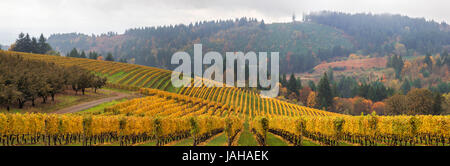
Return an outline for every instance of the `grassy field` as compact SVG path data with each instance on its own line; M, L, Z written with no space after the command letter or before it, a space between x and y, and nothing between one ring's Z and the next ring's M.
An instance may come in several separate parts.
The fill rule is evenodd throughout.
M267 133L267 142L268 146L289 146L287 142L286 141L271 133Z
M184 139L180 141L175 143L176 144L170 145L173 146L193 146L193 139L191 138L188 138Z
M303 140L302 143L303 146L321 146L321 145L308 140Z
M238 141L238 145L241 146L257 146L259 145L255 138L255 136L251 133L249 128L249 124L247 122L245 123L244 124L244 129Z
M223 134L220 134L205 145L206 146L226 146L227 142L227 139L226 134L222 133Z

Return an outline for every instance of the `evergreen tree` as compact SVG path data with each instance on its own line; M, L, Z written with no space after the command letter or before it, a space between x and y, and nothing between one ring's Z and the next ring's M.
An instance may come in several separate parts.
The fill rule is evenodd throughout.
M397 55L393 55L393 56L388 57L388 60L386 66L389 67L394 68L395 72L395 75L397 79L400 78L400 75L404 65L404 62L401 56Z
M400 78L400 74L403 68L404 64L404 62L401 56L397 55L396 57L395 55L394 67L396 75L396 78Z
M308 80L308 85L311 89L312 91L316 91L316 89L317 89L315 84L311 79L309 82Z
M106 59L104 60L109 61L114 61L114 59L111 53L108 53Z
M389 93L389 89L384 86L384 84L378 81L376 81L369 84L368 85L367 95L365 96L366 98L371 100L375 102L378 101L380 101L388 97L390 92Z
M74 57L79 58L80 56L76 48L73 48L67 56L68 57Z
M119 58L119 62L123 63L127 63L127 60L125 58L121 58L120 60Z
M287 86L287 80L285 72L282 76L282 78L280 80L280 84L285 87Z
M25 36L23 43L23 50L20 51L24 52L32 52L32 42L28 33L25 35Z
M325 72L323 76L321 79L318 84L317 90L318 94L317 93L318 103L320 107L320 108L324 108L328 110L330 110L333 103L333 96L328 77L326 73Z
M331 68L329 68L327 72L328 77L328 81L331 83L334 82L334 76L333 69Z
M88 57L89 55L89 59L97 59L99 55L94 51L93 52L89 52Z
M31 41L30 48L29 52L34 53L40 53L37 40L35 37L32 37Z
M290 93L294 93L298 95L298 92L299 88L298 83L293 73L292 73L287 84L287 88Z
M295 80L297 80L297 87L299 90L303 88L301 81L301 79L299 78Z
M344 76L343 78L339 80L337 86L337 90L339 94L340 97L347 98L355 97L357 93L358 89L358 85L357 81L353 78L352 77L348 77Z
M409 80L407 79L406 78L403 82L402 86L401 84L401 89L403 93L403 94L407 94L411 89L411 84Z
M266 24L265 26L264 20L262 20L259 26L261 29L265 30L266 28Z
M24 48L23 48L25 45L25 35L24 33L20 33L17 40L16 41L14 47L11 48L12 51L19 51L23 52Z
M87 57L84 51L82 51L80 55L80 58L87 58Z
M336 82L332 82L331 85L331 89L333 98L337 96L340 96L340 92L338 91L337 84Z
M42 35L44 34L41 34L38 41L38 50L40 51L36 52L42 54L48 53L47 52L52 50L51 46L47 43L46 42L46 38Z
M29 34L20 33L18 38L11 48L12 51L24 52L33 53L44 54L47 52L52 50L50 46L46 41L46 40L41 33L41 35L39 39L37 39L34 37L32 37L30 38Z
M422 88L422 86L421 79L418 78L416 79L412 82L412 86L416 88Z

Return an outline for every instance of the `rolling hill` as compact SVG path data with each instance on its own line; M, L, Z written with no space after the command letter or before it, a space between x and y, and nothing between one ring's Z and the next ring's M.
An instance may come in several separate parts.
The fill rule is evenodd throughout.
M18 55L28 59L38 60L68 66L77 66L108 78L108 86L121 89L138 90L141 88L146 88L157 89L209 101L215 102L234 107L239 112L250 117L262 115L293 115L297 116L302 115L313 115L315 116L340 115L335 113L329 112L297 105L274 99L261 97L258 93L252 90L231 87L213 88L206 87L200 78L193 79L194 84L202 84L202 87L192 87L176 88L171 85L171 71L152 67L124 63L78 58L45 55L14 52L8 51L1 51L0 54L14 55Z
M54 49L63 53L68 53L74 48L86 51L95 51L104 55L110 51L116 59L126 59L131 63L168 69L172 69L176 66L170 66L170 59L173 54L178 51L192 51L194 42L203 44L203 51L217 51L221 53L240 51L246 52L251 51L268 51L280 52L282 71L294 71L299 72L309 70L324 58L313 55L320 50L330 50L337 48L344 50L349 50L353 48L353 45L348 37L340 31L334 28L314 23L280 23L266 24L252 20L243 19L236 21L214 21L198 23L194 25L182 25L129 29L123 34L119 34L111 33L97 36L72 33L68 34L55 34L50 36L48 41ZM346 56L343 50L340 56ZM293 65L300 62L302 65Z
M0 51L0 56L19 56L29 60L36 60L68 66L77 66L109 78L109 86L119 88L135 90L139 89L146 97L126 101L104 109L103 113L97 114L65 114L61 115L36 113L30 114L20 114L0 113L0 132L3 145L15 145L34 144L51 146L72 145L83 146L102 145L107 144L125 146L144 144L154 146L171 145L175 142L181 141L174 145L197 145L222 133L227 135L227 139L222 139L222 144L232 145L235 140L255 138L259 145L266 145L278 142L288 141L294 145L311 144L311 140L321 145L339 146L343 145L382 146L439 145L448 146L449 116L433 116L429 115L405 116L378 116L374 114L366 116L351 116L333 113L287 103L276 99L263 98L253 91L244 89L232 88L213 88L199 87L171 88L170 82L167 78L171 71L161 69L124 63L45 55L4 51ZM191 81L197 84L201 84L200 79L195 78ZM255 137L239 136L244 134L249 135L251 131Z

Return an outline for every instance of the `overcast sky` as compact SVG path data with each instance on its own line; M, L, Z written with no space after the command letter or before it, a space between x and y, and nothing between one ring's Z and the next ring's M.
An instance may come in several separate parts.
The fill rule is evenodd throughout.
M54 33L60 33L79 32L89 34L99 34L111 31L123 33L127 28L187 23L203 20L231 19L245 16L259 19L264 19L266 23L275 22L289 22L293 13L297 14L297 18L301 18L302 13L324 10L340 11L352 13L363 12L400 14L415 17L423 17L429 20L444 21L448 23L450 19L450 1L446 0L269 0L144 0L21 0L0 0L0 44L8 45L14 42L20 32L27 32L34 36L44 33L46 37Z

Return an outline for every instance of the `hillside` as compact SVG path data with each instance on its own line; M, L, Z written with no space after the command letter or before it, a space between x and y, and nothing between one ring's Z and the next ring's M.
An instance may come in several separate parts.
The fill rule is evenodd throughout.
M366 53L377 53L381 54L386 53L390 53L396 49L394 44L399 43L403 43L407 51L402 55L412 55L415 51L422 54L431 53L438 53L442 52L442 49L449 49L450 43L450 26L444 22L440 23L433 21L429 21L422 18L412 18L407 16L388 14L376 14L364 13L350 14L338 12L324 11L316 12L304 16L304 21L316 23L340 29L347 34L353 37L355 42L355 46L358 50L362 50Z
M55 50L60 51L64 54L75 48L86 51L95 51L104 55L110 51L116 59L125 58L131 63L168 69L173 69L174 66L170 66L170 57L177 51L189 51L193 49L192 44L199 43L203 44L204 52L212 50L223 53L229 51L233 52L238 51L271 51L280 52L281 58L281 71L290 72L302 72L310 69L319 62L328 58L315 55L319 49L324 50L331 50L335 48L339 48L338 56L346 56L345 50L353 49L353 45L347 37L340 31L330 27L312 23L282 23L266 24L253 20L242 19L234 21L202 22L194 25L181 25L158 27L151 27L131 29L127 30L124 34L119 34L111 33L98 36L90 36L82 34L55 34L50 36L48 41ZM293 65L299 63L303 65Z
M324 62L315 66L311 72L307 72L296 74L298 76L305 82L310 80L316 82L318 82L324 72L333 71L337 78L343 77L344 76L348 76L356 78L361 78L364 80L375 81L383 77L384 72L381 71L390 70L386 66L387 61L385 57L380 57L370 58L364 57L366 58L354 59L349 59L330 62Z
M7 51L0 51L0 55L18 55L24 58L54 63L58 65L69 66L77 66L93 72L98 75L107 77L108 85L110 87L122 89L137 90L141 88L148 88L157 89L180 94L191 97L197 98L208 101L216 102L233 107L240 113L251 118L262 114L287 115L317 115L321 116L330 115L338 115L338 114L288 103L287 102L269 98L264 98L254 91L232 87L220 88L209 88L205 86L199 87L174 88L171 84L170 78L171 76L171 71L157 68L131 64L115 62L77 58L55 56L36 54L23 53ZM197 78L193 80L195 84L201 84L201 80Z
M61 34L54 34L49 37L48 41L54 49L65 54L74 48L86 52L95 51L105 56L109 51L117 59L125 59L130 63L169 69L173 69L169 62L172 55L177 51L192 51L194 42L203 44L204 52L213 50L222 53L229 51L233 52L238 51L273 51L280 52L280 64L282 73L297 73L309 71L317 65L325 61L329 62L347 56L351 53L370 54L377 56L385 56L393 53L403 56L412 56L417 54L440 53L450 48L450 26L444 22L440 23L423 19L390 14L376 15L362 13L358 14L351 14L332 12L319 12L305 15L302 22L280 23L267 24L252 18L243 18L234 20L202 21L187 25L176 25L127 29L123 35L112 32L100 35L88 35L75 33Z
M140 93L146 97L128 100L105 108L100 112L82 112L78 114L18 114L0 113L1 133L6 135L3 139L3 145L26 145L31 144L51 146L99 146L103 145L122 146L144 145L151 146L176 145L200 145L217 135L226 134L228 139L222 139L219 144L233 145L233 142L257 142L250 145L285 145L289 142L294 145L321 145L344 146L352 145L373 146L382 146L439 145L448 146L449 116L378 116L374 114L366 116L351 116L328 112L288 103L277 99L263 98L253 91L235 88L224 88L188 87L177 89L171 87L168 78L171 72L167 70L131 64L97 60L5 51L0 51L0 56L18 56L28 60L45 62L62 66L77 66L90 71L96 74L108 77L110 87L136 90L140 88ZM8 139L15 135L24 135L17 139ZM194 79L194 84L200 84L200 79Z
M450 25L399 15L350 14L335 12L318 12L304 15L302 20L298 21L293 14L292 22L265 24L263 20L245 17L233 20L203 21L190 24L127 29L122 35L112 32L100 35L90 35L74 33L51 35L48 40L41 34L39 38L22 33L8 51L0 50L0 145L9 146L220 146L450 146L450 54ZM187 51L192 57L194 44L203 44L203 52L216 51L223 55L227 52L280 52L280 58L280 65L279 82L277 76L278 71L269 71L270 79L278 81L269 87L280 91L276 96L263 95L265 72L258 63L258 86L237 87L196 76L198 67L209 67L193 63L195 75L183 69L182 78L190 82L189 86L175 87L171 80L174 66L170 64L172 55L178 51ZM244 150L247 155L238 154L236 160L251 160L259 154ZM183 161L193 154L214 156L218 153L196 153L188 147L189 154L183 153ZM275 154L284 150L270 151L270 160L277 160ZM234 69L234 76L247 73ZM216 70L213 77L221 77L220 72ZM251 84L251 79L245 79L244 84ZM226 159L231 161L231 155L227 152ZM256 65L249 65L249 71ZM300 151L309 149L300 147Z

